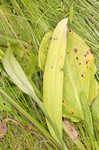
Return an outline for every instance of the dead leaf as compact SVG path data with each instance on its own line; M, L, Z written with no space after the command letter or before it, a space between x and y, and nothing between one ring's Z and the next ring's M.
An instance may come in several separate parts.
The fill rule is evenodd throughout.
M78 133L75 128L71 125L69 121L65 119L64 122L67 128L68 132L68 133L70 137L73 141L77 139L78 135Z
M0 138L3 138L6 134L8 130L8 127L6 125L7 122L10 121L14 122L16 125L17 123L15 120L8 118L4 119L0 124Z

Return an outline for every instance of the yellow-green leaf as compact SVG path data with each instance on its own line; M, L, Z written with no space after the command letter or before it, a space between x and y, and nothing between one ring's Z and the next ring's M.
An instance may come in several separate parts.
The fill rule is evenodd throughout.
M63 107L63 113L64 117L66 117L74 121L78 121L82 119L84 119L81 102L80 101L80 94L82 90L85 94L87 98L88 103L89 105L96 96L98 91L98 86L94 76L96 72L96 68L94 62L94 57L90 49L86 44L82 38L72 31L68 33L67 50L67 51L64 68L64 92L63 90L64 95L63 102L64 100Z
M60 139L62 139L62 105L63 87L63 70L65 55L66 50L67 36L67 18L66 18L59 22L55 29L53 33L51 42L50 44L48 53L47 58L44 75L43 90L43 92L44 104L48 114L53 123L55 127L58 130ZM49 123L47 121L49 129L51 133L54 138L58 139L55 134L54 131Z
M42 71L44 71L45 67L45 64L48 52L49 47L51 40L51 38L53 33L54 32L50 31L46 33L42 40L40 45L38 58L39 60L39 66Z

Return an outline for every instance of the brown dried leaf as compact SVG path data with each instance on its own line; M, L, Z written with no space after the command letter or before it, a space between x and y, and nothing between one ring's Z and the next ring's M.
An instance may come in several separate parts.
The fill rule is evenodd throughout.
M65 119L64 122L68 131L68 133L70 137L72 140L76 140L78 136L78 133L75 128L71 125L69 121Z
M9 118L7 118L3 120L0 124L0 138L3 138L6 134L8 130L8 126L7 128L6 124L9 120L10 121L11 121L17 124L17 122L16 121Z

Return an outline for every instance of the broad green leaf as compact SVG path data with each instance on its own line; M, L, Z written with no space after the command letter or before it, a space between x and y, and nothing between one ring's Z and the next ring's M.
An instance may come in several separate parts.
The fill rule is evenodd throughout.
M25 73L28 77L30 79L30 81L33 75L33 73L37 72L38 70L38 58L37 54L34 54L32 50L31 51L30 47L25 47L25 50L24 47L23 48L20 44L10 44L12 49L13 49L13 52L16 58L22 67Z
M9 45L9 48L6 53L3 59L3 65L6 71L11 78L14 83L24 92L29 95L33 97L34 101L38 102L37 103L41 108L43 111L43 106L41 102L37 96L36 95L34 90L32 86L28 80L28 79L25 74L23 70L19 64L16 60L12 52L12 50Z
M40 45L38 58L39 60L39 66L42 71L44 71L45 67L45 64L48 52L49 47L51 40L53 32L51 31L50 31L46 33L42 40Z
M66 49L67 37L67 18L66 18L59 22L55 29L53 33L51 42L50 44L48 53L46 62L44 75L43 86L43 94L44 104L48 114L50 118L53 123L55 128L57 128L60 139L62 139L62 105L63 87L63 69ZM47 122L49 129L53 137L57 139L56 135L49 122Z
M11 47L16 58L20 64L23 69L25 73L28 77L29 81L31 81L31 83L35 89L36 93L40 96L38 97L42 97L40 92L38 88L35 85L32 79L31 79L34 73L38 72L38 57L35 49L33 44L34 38L33 31L27 20L22 13L21 17L12 13L10 8L6 7L3 5L1 5L0 8L0 22L1 20L0 27L0 44L1 50L5 53L8 47L8 43L10 43ZM12 3L17 5L16 1L12 1L14 2ZM26 31L28 32L23 32ZM21 13L21 10L20 11Z
M8 38L16 39L16 41L21 40L24 42L27 42L31 44L31 43L33 39L32 29L28 23L25 17L21 16L17 16L12 13L11 12L10 7L9 9L3 6L0 6L0 32L3 38L4 35L6 40L6 36L10 37ZM26 31L28 32L23 32Z
M80 93L82 90L85 94L86 95L88 104L91 104L93 100L97 95L98 90L98 86L96 81L95 78L96 68L94 62L94 57L90 50L90 48L85 44L84 40L80 38L77 34L72 31L71 31L69 32L68 32L67 51L64 68L64 85L63 94L64 92L63 101L63 116L68 118L72 120L73 121L79 121L83 119L84 119L82 107L80 100Z

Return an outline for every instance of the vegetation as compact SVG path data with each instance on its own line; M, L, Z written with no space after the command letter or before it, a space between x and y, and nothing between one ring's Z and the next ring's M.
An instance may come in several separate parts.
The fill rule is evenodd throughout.
M0 149L3 150L47 150L99 150L99 129L98 127L99 117L98 113L99 109L98 83L99 75L99 9L99 0L38 0L0 0L0 122Z

